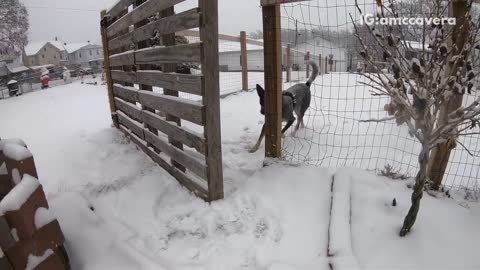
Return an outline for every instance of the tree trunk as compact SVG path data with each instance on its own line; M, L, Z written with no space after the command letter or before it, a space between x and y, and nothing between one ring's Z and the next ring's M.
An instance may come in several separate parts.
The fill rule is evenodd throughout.
M412 204L410 209L404 221L403 226L399 234L402 237L409 233L415 222L419 211L420 206L420 202L422 198L423 194L423 190L427 179L427 172L429 157L429 149L428 144L423 143L421 152L419 156L419 162L420 168L415 180L415 184L411 199Z

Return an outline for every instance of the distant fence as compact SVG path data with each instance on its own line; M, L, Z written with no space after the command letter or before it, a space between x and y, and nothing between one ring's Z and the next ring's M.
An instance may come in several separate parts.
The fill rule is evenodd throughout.
M38 180L34 160L30 152L21 140L0 140L0 270L22 270L26 269L47 270L57 270L70 269L68 257L63 245L65 240L59 224L49 211L49 207L43 189Z
M218 64L218 8L216 0L199 0L199 7L175 15L174 6L182 0L150 0L146 1L120 0L107 12L102 12L102 35L104 47L106 71L112 117L115 125L123 132L157 163L172 175L184 186L201 198L211 201L223 198L223 181L221 148ZM198 41L180 44L174 33L199 27L200 33ZM201 65L195 74L180 74L179 66ZM179 92L197 96L197 100L185 99Z
M256 84L264 85L264 41L247 38L246 33L242 31L238 36L226 34L219 34L219 54L220 76L220 86L221 95L227 95L242 90L254 89ZM307 42L296 47L292 44L286 43L282 46L282 51L283 77L285 82L304 80L309 75L306 63L309 60L313 61L319 65L321 74L332 72L344 72L348 70L347 56L342 56L342 60L329 57L331 51L315 51L314 46ZM188 30L179 32L177 34L185 37L192 42L198 42L200 34L198 30ZM300 50L308 46L313 49L312 52Z

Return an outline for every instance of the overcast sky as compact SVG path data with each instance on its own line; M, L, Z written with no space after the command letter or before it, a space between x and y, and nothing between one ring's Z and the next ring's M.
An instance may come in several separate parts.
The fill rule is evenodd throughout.
M30 17L29 41L37 41L52 40L57 36L61 39L67 42L84 42L88 40L99 43L101 39L99 30L100 10L111 7L117 0L41 0L21 0L27 7ZM259 0L219 0L220 18L220 32L225 33L237 34L242 30L249 32L261 28L261 10L259 6Z
M101 10L111 7L118 0L20 0L26 5L30 15L30 24L29 37L30 41L39 41L52 40L56 37L68 43L90 41L99 43L101 39L99 28L99 15ZM345 27L350 21L348 14L356 11L353 6L354 0L333 1L329 0L315 0L293 5L284 5L282 9L282 23L284 28L294 28L296 18L299 22L299 29L311 29L316 26ZM260 4L260 0L219 0L219 27L221 33L237 35L243 29L248 33L262 28L262 18ZM188 0L176 10L177 12L197 4L198 0ZM374 0L359 0L360 3L364 2L374 3Z

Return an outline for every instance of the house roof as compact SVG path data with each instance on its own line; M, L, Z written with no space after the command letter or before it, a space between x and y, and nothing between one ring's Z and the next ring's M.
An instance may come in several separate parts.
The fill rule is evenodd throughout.
M89 45L93 45L93 44L86 42L82 42L80 43L74 43L66 44L65 47L68 53L72 53L77 51L84 47L88 46Z
M87 42L73 43L67 44L63 43L60 41L43 41L41 42L30 42L25 48L25 52L27 56L31 56L36 54L48 43L57 48L61 51L65 51L69 53L72 53L77 51L80 49L89 45L96 46L101 46Z
M10 72L16 74L14 73L18 73L30 70L31 69L25 66L19 66L21 67L17 67L9 68L9 70Z
M65 51L65 47L63 46L62 42L58 41L43 41L39 42L31 42L26 46L25 47L25 52L27 56L31 56L36 54L48 43L57 48L61 51Z
M241 47L240 42L224 41L219 41L219 52L233 52L240 51L241 49ZM263 46L255 45L251 44L247 44L247 51L259 50L263 50Z

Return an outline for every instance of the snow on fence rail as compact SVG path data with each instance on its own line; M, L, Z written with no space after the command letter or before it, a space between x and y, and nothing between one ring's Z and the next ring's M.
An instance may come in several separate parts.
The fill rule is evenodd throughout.
M174 6L184 0L121 0L108 11L102 12L102 31L110 104L114 125L120 129L148 155L157 163L176 178L180 183L201 198L211 201L223 198L223 180L220 129L220 99L218 71L218 8L216 0L199 0L199 7L175 14ZM199 41L189 43L174 33L195 28L200 28ZM187 99L178 92L194 95L198 99ZM197 74L191 74L191 66L198 69Z
M55 270L70 269L68 257L63 245L65 240L58 221L52 216L42 187L38 179L33 157L22 140L0 140L0 270L22 270L26 269L45 270Z

